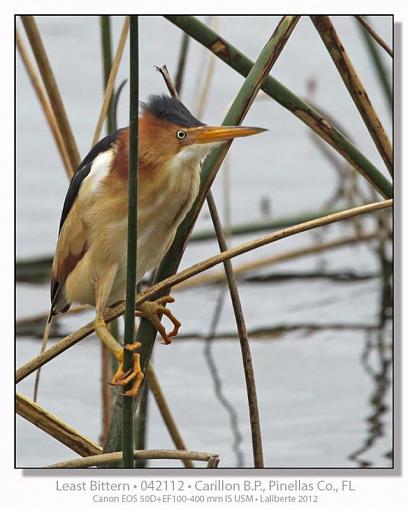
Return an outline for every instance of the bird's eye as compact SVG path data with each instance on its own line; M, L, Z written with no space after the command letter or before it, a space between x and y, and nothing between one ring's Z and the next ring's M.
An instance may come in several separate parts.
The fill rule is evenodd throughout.
M176 137L180 140L182 140L186 138L187 137L187 133L183 130L178 130L176 133Z

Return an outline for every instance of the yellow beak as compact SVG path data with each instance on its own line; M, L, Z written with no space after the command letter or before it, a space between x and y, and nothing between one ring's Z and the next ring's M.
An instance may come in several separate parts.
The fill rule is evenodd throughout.
M202 144L227 141L235 138L249 136L266 131L266 129L253 127L237 126L219 126L215 127L204 126L196 128L189 129L189 134L193 143Z

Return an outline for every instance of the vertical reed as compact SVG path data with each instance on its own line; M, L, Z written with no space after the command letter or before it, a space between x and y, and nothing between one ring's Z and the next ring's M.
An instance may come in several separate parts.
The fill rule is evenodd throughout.
M138 164L138 116L139 82L138 39L138 16L130 16L130 101L129 124L130 128L129 151L128 201L128 234L126 299L124 344L130 344L134 342L135 326L135 304L136 282L137 250L137 186ZM134 402L132 397L123 397L123 427L122 436L123 466L127 468L134 468ZM133 354L125 349L124 354L124 371L132 369Z

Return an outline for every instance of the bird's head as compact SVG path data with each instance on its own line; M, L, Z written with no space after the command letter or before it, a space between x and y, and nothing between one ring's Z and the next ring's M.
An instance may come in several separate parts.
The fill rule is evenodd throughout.
M199 163L213 148L222 143L235 138L247 136L259 133L266 130L261 128L238 126L207 126L192 115L182 102L172 97L164 95L152 95L147 103L143 103L142 115L140 121L141 136L140 141L140 150L142 159L153 164L166 164L172 162L191 164Z

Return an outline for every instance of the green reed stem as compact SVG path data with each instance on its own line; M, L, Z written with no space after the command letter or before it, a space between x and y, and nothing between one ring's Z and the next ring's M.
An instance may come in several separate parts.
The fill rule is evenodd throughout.
M138 164L138 114L139 80L138 41L138 16L130 16L130 105L129 122L130 128L129 151L128 202L128 233L127 266L126 300L124 345L134 343L135 327L135 313L136 275L137 253L137 186ZM134 468L134 401L132 397L123 397L123 425L122 438L123 464L124 468ZM124 354L124 371L132 369L133 354L125 349ZM125 390L130 389L125 386Z
M110 16L102 15L100 18L101 36L101 40L103 59L103 72L104 86L106 87L109 77L112 65L112 48L111 27ZM106 121L107 133L111 133L116 130L116 119L114 118L114 114L112 106L113 102L112 100L107 117Z

